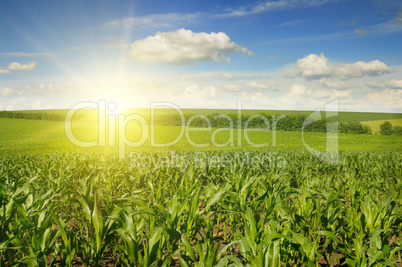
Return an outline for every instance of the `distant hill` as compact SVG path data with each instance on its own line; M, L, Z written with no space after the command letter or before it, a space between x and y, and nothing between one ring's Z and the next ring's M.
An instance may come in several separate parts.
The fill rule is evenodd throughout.
M335 120L341 122L347 122L358 121L362 122L366 121L391 120L402 119L402 113L392 113L358 112L346 112L340 111L337 117L334 117L330 120ZM274 115L282 115L293 116L302 115L306 116L310 115L314 111L282 110L247 110L243 109L241 111L243 115L265 114ZM198 114L210 115L215 113L220 114L233 114L237 113L237 109L182 109L183 113L187 115ZM44 110L33 110L11 111L17 113L31 113L54 114L59 114L63 115L67 113L68 109L48 109ZM125 114L138 113L145 116L149 116L151 110L147 108L141 109L125 109L121 112ZM155 114L169 114L176 113L176 111L172 109L157 109ZM93 113L94 111L88 109L85 112ZM323 119L326 115L322 112Z

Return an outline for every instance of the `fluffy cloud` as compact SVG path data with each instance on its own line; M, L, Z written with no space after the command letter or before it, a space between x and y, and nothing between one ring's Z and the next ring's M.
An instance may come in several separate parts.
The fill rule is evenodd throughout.
M275 82L269 81L259 82L253 81L249 81L249 82L233 84L229 84L223 85L223 87L226 91L233 92L257 92L269 90L276 91L278 86Z
M402 80L398 80L392 79L393 80L382 83L371 82L367 82L366 85L372 88L385 88L398 89L402 89Z
M298 84L294 84L291 88L292 89L288 92L287 96L292 97L296 97L304 95L306 95L307 91L306 87L302 85Z
M349 85L344 82L340 81L335 81L327 80L329 79L322 77L319 81L320 85L321 85L328 88L335 89L344 89L348 87Z
M306 106L314 107L319 107L319 106L335 99L343 99L343 102L353 99L351 90L338 90L334 89L328 90L313 90L309 89L305 86L300 84L294 84L288 92L280 97L279 97L278 101L286 105L293 105L294 108L298 106L306 108Z
M206 61L225 62L230 62L230 58L225 56L238 52L241 52L247 55L253 55L253 53L246 48L239 45L231 41L229 37L223 32L215 33L213 32L209 34L204 32L198 33L193 32L190 30L180 29L173 32L157 32L154 36L150 36L144 39L136 41L132 44L129 54L132 59L145 63L160 62L173 65L183 65Z
M3 69L0 68L0 74L7 74L11 73L9 70Z
M31 104L31 108L34 109L38 110L45 109L50 109L55 107L52 105L44 105L42 100L38 100L36 101Z
M23 104L26 100L26 98L24 97L20 98L17 98L10 101L7 101L7 103L0 104L0 110L21 110L23 107L20 105Z
M294 73L290 76L299 76L303 77L307 79L320 79L323 77L334 77L342 79L348 79L357 77L382 75L382 74L394 71L384 63L378 60L374 60L369 62L364 62L360 61L350 64L342 64L334 65L328 62L328 59L322 52L321 55L312 54L308 55L301 59L299 59L294 67Z
M269 97L266 96L260 92L241 92L240 94L242 101L242 108L251 109L279 109L281 108L281 104L274 100Z
M3 96L14 95L22 95L23 93L23 91L21 90L17 90L14 88L7 87L5 88L1 88L0 90L0 94L5 95Z
M36 62L33 61L28 64L22 64L17 62L13 62L9 64L8 68L9 70L18 71L32 71L36 65Z
M230 73L220 72L219 71L219 76L225 79L232 80L234 79L232 75Z
M193 84L185 88L184 93L185 97L190 98L196 97L207 98L215 97L217 89L215 87L211 86L203 87L205 88L201 89L195 84Z
M260 90L277 90L277 87L275 83L270 81L269 82L259 83L254 81L250 81L250 82L245 83L245 87L248 89L255 90L255 89Z
M58 92L57 91L54 85L50 84L40 83L42 84L34 85L30 85L18 86L1 88L0 90L0 94L5 96L16 95L36 94L40 95L44 95L48 93L54 92Z
M52 84L46 84L42 83L35 87L30 87L32 88L31 91L32 92L36 94L43 94L41 95L51 92L56 92L55 86Z
M240 90L240 89L237 85L231 84L227 84L223 86L224 89L231 92L239 92Z
M386 89L385 90L378 92L373 92L366 95L361 101L367 109L367 106L382 107L401 109L402 109L402 90L398 90Z
M325 76L330 76L331 72L331 67L329 63L328 62L328 58L325 57L323 53L319 56L315 54L311 54L303 58L298 60L295 66L295 70L294 75L297 76L301 76L307 78L319 78Z
M391 81L387 82L385 82L385 85L390 88L401 89L402 89L402 80L398 80L392 79Z
M187 80L195 82L203 82L208 81L203 77L195 77L191 75L189 75L185 74L187 75L182 75L180 78L180 80L184 80L183 81Z

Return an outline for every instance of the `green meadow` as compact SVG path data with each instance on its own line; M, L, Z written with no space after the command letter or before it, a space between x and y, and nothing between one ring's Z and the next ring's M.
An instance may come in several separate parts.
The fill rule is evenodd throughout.
M82 148L75 145L66 137L64 123L59 121L51 121L18 119L0 118L0 151L3 155L14 154L30 154L74 151L79 152L117 152L119 141L123 142L127 141L134 142L139 141L142 136L146 134L146 142L142 145L127 145L127 151L164 149L175 150L234 150L238 149L259 150L296 150L301 151L306 150L303 141L301 131L275 131L256 129L249 129L246 134L244 130L233 129L201 128L191 128L175 126L149 126L143 127L134 121L126 124L124 129L115 128L114 137L109 137L109 128L105 129L106 144L104 147ZM401 137L396 136L339 134L338 139L339 151L401 151L402 147ZM72 130L74 135L78 140L91 141L98 139L98 124L94 118L87 121L77 120L72 122ZM316 132L306 132L303 136L306 144L318 150L325 150L326 140L326 133ZM160 148L151 145L152 138L160 147L173 141L172 145ZM119 139L119 134L125 130L125 134ZM258 148L253 144L264 145ZM151 135L151 130L155 131L153 137ZM368 122L372 125L378 125L372 122ZM229 138L233 133L233 140Z
M380 131L380 125L386 121L388 121L394 126L402 126L402 119L389 119L385 120L381 119L383 120L377 120L363 121L362 124L370 126L374 134L375 132L377 135Z

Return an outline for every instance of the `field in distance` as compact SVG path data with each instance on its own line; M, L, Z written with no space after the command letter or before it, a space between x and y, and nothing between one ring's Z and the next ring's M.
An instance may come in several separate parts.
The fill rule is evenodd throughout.
M29 154L63 152L116 152L120 141L123 142L128 141L135 142L139 140L141 136L147 135L147 141L138 148L127 148L127 153L131 150L156 150L160 148L151 147L151 128L146 134L144 128L133 122L128 123L123 136L120 140L118 128L113 137L106 133L106 148L80 148L71 143L65 134L64 121L52 121L32 120L0 118L0 154L4 155L11 154ZM174 144L161 149L170 150L235 150L239 149L254 150L292 150L307 151L304 145L301 132L285 131L275 131L251 129L246 136L244 130L232 129L219 129L213 128L209 130L192 128L186 137L185 131L180 139L181 130L186 131L186 128L174 126L154 126L154 137L155 143L164 144L177 140ZM402 151L402 137L398 136L368 135L364 134L338 134L339 150L344 151L394 151L398 152ZM84 141L98 140L98 124L93 121L73 121L72 128L74 136L78 139ZM308 132L303 134L305 143L317 150L325 150L327 138L326 133L316 132ZM268 145L258 148L253 145L267 143ZM233 132L233 139L229 138ZM213 142L219 145L217 147Z
M336 120L340 122L355 122L387 120L391 120L402 119L402 113L385 113L363 112L349 112L339 111ZM308 116L315 111L301 110L255 110L245 109L240 111L242 115L252 115L263 114L279 116L279 115L294 116L302 115L304 116ZM186 115L193 115L197 114L208 115L217 113L220 114L235 114L239 111L235 109L180 109ZM138 109L122 109L115 112L127 115L129 114L136 113L146 117L150 116L150 109L146 108L142 108ZM37 113L60 114L66 114L68 110L66 109L47 109L45 110L35 110L13 111L20 113ZM176 110L170 108L165 109L156 109L155 114L177 114ZM79 112L83 114L97 114L94 110L87 109ZM323 119L326 115L322 112Z

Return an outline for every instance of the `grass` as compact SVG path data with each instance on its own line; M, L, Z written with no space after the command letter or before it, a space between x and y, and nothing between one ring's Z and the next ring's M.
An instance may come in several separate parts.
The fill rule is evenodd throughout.
M105 148L94 148L88 149L77 147L68 140L64 132L64 122L28 120L0 118L0 153L4 155L11 154L20 154L66 152L72 151L81 152L116 152L119 141L116 137L116 146L112 147L107 143ZM192 129L189 133L190 143L185 135L175 144L163 149L167 150L232 150L243 149L264 151L269 150L277 151L284 150L291 150L306 151L302 138L302 132L277 131L275 145L272 131L262 130L253 130L248 133L250 142L246 140L244 131L241 131L241 145L239 146L238 130L233 128L233 142L223 147L215 147L212 142L212 135L216 128L209 131L202 129ZM339 134L339 150L344 151L350 150L355 151L402 151L401 137L395 136L367 135ZM73 133L79 139L85 141L97 140L98 135L97 124L93 122L75 122L73 126ZM155 131L155 142L165 144L174 140L179 136L181 128L173 126L156 126ZM303 134L307 145L319 150L325 150L326 140L326 133L311 132ZM127 140L137 141L141 135L141 126L132 122L127 125L126 132ZM229 129L222 129L214 138L218 144L225 144L229 139L230 133ZM149 130L147 143L135 149L127 147L127 151L138 150L161 150L151 146L151 135ZM256 148L251 143L268 143L268 147ZM191 141L197 144L209 144L200 148L191 145Z
M370 126L373 132L374 133L378 134L380 131L380 125L386 121L388 121L394 126L402 126L402 119L389 119L385 120L381 120L367 121L362 122L364 126L365 125L366 125Z

